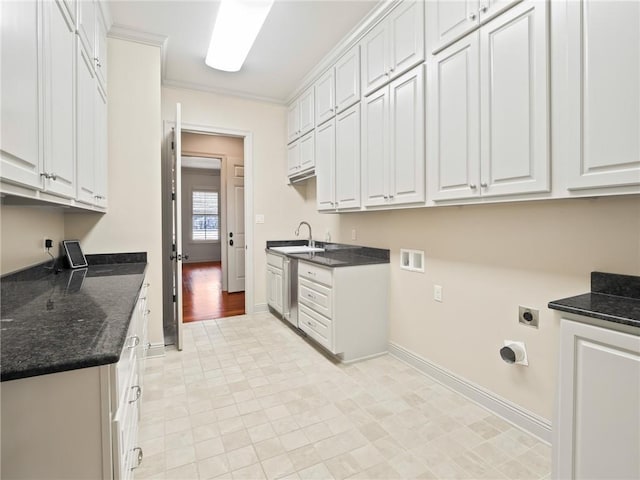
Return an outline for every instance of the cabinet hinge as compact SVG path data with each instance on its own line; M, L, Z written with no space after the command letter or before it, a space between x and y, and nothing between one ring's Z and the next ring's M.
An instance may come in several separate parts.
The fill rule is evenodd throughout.
M176 250L176 245L174 242L172 245L172 251L175 252Z
M176 301L176 295L174 294L172 298L173 303L177 302Z
M175 199L175 194L173 191L171 194L171 200L174 201Z
M173 140L171 143L171 149L173 150L175 149L174 142Z

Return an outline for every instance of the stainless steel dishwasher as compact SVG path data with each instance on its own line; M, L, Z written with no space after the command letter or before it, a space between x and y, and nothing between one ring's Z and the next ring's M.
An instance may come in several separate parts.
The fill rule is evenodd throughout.
M298 328L298 259L292 258L285 256L283 266L283 318L296 328Z

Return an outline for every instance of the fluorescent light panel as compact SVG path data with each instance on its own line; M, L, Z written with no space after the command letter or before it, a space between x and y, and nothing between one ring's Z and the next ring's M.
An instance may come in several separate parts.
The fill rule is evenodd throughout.
M239 71L243 64L275 0L222 0L218 12L205 62L210 68L231 72Z

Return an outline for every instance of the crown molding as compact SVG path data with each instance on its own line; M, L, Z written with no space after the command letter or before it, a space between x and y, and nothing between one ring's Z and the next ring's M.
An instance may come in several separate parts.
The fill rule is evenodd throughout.
M304 77L301 83L286 99L285 103L288 104L305 90L315 83L315 81L337 62L339 58L360 41L369 31L389 14L402 0L383 0L380 6L374 9L366 16Z
M108 33L108 37L123 40L129 41L151 46L159 47L161 52L161 78L165 78L166 68L166 57L168 37L163 35L147 32L134 28L119 24L113 24Z
M281 106L285 105L283 99L279 98L259 96L238 91L188 82L177 81L164 78L162 80L162 86L166 87L182 89L194 90L226 96L236 97L242 99L266 103L275 104Z

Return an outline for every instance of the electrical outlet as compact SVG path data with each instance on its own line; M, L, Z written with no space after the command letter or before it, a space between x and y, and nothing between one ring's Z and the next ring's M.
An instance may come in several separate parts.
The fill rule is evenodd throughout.
M438 285L434 285L433 292L433 296L434 300L438 302L442 302L442 286Z
M523 306L519 306L519 312L518 319L520 324L526 325L537 329L539 326L539 310Z
M48 250L49 249L53 247L53 243L52 240L46 237L44 237L42 244L44 253L45 252L46 254Z
M265 218L263 214L256 214L255 219L255 223L258 224L264 224L265 222Z
M357 240L357 232L355 228L353 230L352 228L351 235L351 240Z

